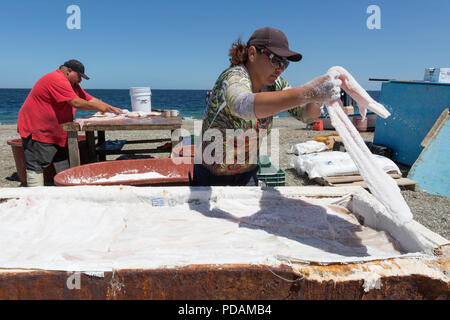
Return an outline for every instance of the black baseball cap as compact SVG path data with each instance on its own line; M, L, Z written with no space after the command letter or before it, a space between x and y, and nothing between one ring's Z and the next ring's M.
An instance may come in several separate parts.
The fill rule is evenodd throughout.
M289 44L287 38L283 32L279 30L269 27L265 27L255 31L250 38L247 43L247 47L254 46L260 46L264 47L273 53L279 56L295 62L302 60L302 55L289 49Z
M84 66L80 61L73 59L68 61L67 60L64 64L64 66L65 66L80 74L84 79L89 80L90 78L84 74L85 70Z

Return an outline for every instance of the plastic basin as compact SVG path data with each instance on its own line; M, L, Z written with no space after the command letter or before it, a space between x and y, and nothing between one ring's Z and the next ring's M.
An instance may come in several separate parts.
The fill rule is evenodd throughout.
M195 146L193 145L186 145L184 146L178 146L173 149L171 157L192 157L192 159L195 155Z
M361 116L357 116L353 118L353 121L354 125L358 131L362 132L366 132L368 128L368 120L366 117L363 121Z
M94 163L71 168L60 173L55 176L54 181L56 185L63 186L96 185L120 185L143 186L189 186L189 173L192 177L193 168L193 164L175 164L171 158L159 158L157 159L144 159L128 160L110 161Z
M27 183L26 172L26 162L24 153L22 145L22 139L12 139L7 141L7 144L11 146L12 150L19 181L23 183ZM88 162L87 142L84 135L79 135L78 139L80 154L80 161L82 165ZM56 172L52 163L50 166L44 169L44 180L48 182L52 182Z
M313 128L314 131L320 131L324 130L323 121L319 119L319 120L314 121Z

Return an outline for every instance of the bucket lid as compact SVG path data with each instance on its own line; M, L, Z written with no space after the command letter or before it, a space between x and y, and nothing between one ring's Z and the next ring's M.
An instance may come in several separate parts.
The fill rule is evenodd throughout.
M135 93L147 92L151 92L151 91L150 87L131 87L130 90L130 94Z
M130 93L131 98L132 97L136 97L145 96L150 97L152 95L151 92L133 92L135 93Z

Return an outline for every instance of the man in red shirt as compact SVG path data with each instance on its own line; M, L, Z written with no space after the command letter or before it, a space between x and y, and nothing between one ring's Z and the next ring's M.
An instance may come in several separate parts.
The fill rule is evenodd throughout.
M84 66L79 60L69 60L56 70L45 75L36 82L19 112L17 129L22 139L22 144L25 155L28 186L44 186L43 170L53 162L57 173L69 167L66 148L67 144L67 134L62 128L61 124L73 121L76 109L85 110L96 110L102 112L123 113L121 109L114 107L86 93L80 86L81 78L90 79L85 74Z

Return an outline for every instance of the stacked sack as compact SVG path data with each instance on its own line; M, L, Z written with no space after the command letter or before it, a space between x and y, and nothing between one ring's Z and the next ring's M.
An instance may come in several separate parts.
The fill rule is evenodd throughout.
M335 151L329 151L331 152L326 152L306 154L291 155L290 164L300 175L307 174L310 179L333 176L354 175L359 174L359 171L349 154L345 152ZM394 162L388 158L378 155L373 155L376 164L380 166L385 172L394 172L401 174L400 170Z

